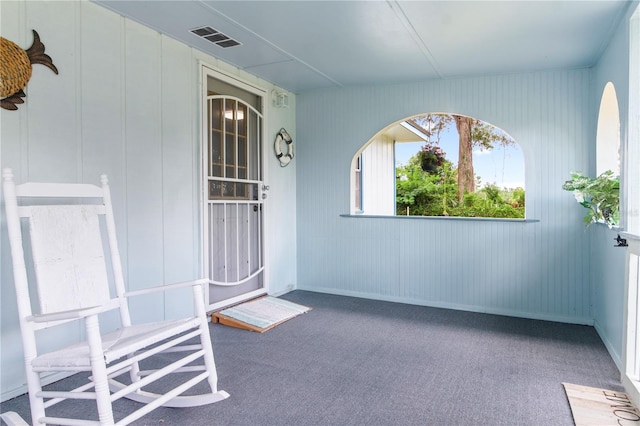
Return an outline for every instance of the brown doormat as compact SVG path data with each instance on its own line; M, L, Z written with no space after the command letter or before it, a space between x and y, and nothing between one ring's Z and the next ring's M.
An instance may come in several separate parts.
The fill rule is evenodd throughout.
M640 425L640 412L633 404L626 393L619 391L615 391L589 387L566 383L563 383L571 408L574 420L576 426L586 426L631 425L635 424Z
M276 326L301 314L308 312L312 308L270 296L266 296L258 299L252 300L212 314L212 322L218 322L224 325L258 332L262 333Z

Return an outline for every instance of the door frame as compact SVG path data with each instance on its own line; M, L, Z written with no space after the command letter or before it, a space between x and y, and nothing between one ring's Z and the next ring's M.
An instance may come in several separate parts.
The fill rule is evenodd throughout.
M638 196L638 180L639 172L637 166L640 155L640 132L637 126L631 124L640 113L640 102L638 98L640 87L637 80L640 73L640 43L637 36L640 32L640 6L635 5L630 13L628 34L629 40L629 77L626 130L626 136L622 156L624 163L622 172L623 176L621 194L621 216L624 232L620 232L620 236L627 240L625 267L625 292L623 316L622 361L621 381L630 399L636 406L640 406L640 218L638 214L640 203Z
M640 281L639 272L640 246L640 236L630 233L622 232L620 235L627 239L628 244L625 265L625 302L623 312L623 341L622 362L621 381L627 393L636 406L640 403L640 297Z
M268 97L268 90L242 80L238 77L224 72L199 60L200 79L199 90L200 107L199 158L198 182L200 211L199 218L200 250L200 276L209 278L208 217L208 185L205 185L206 173L208 169L207 157L203 154L207 153L207 134L205 129L207 121L207 90L209 77L217 79L258 96L261 100L262 127L261 131L262 151L261 165L262 173L262 181L266 183L268 174L266 152L266 140ZM208 312L215 311L231 305L264 295L269 293L267 242L267 230L263 225L262 234L262 247L264 255L263 288L227 299L222 303L211 304L209 295L210 285L205 288L205 301ZM268 210L266 200L263 204L263 223L267 223Z

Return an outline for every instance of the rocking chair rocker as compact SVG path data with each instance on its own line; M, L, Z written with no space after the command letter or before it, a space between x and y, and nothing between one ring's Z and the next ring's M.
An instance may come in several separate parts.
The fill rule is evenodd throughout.
M10 168L3 171L3 186L7 220L24 353L32 421L33 425L49 423L64 425L94 424L105 425L127 425L158 407L192 407L220 401L230 396L217 388L217 374L205 311L203 287L209 281L204 279L130 292L126 292L116 238L114 219L106 175L101 177L102 187L86 184L27 183L15 186ZM192 288L195 313L191 317L148 324L132 324L127 298L171 289ZM64 348L42 353L36 343L45 329L78 320L83 323L86 340ZM67 399L95 400L98 419L73 419L47 416L44 410ZM70 391L43 390L41 376L58 373L69 374L86 371L90 374L88 383ZM114 418L112 403L123 397L143 403L141 407L119 419ZM101 335L99 319L102 313L119 310L120 328ZM139 365L160 354L163 361L158 369L143 371ZM170 389L160 394L148 390L148 385L160 379L165 379L154 384L153 391L164 385ZM203 394L191 395L202 390L202 386L183 395L188 390L206 380L206 389ZM33 313L30 295L37 293L38 309ZM23 238L24 242L30 253L25 257Z

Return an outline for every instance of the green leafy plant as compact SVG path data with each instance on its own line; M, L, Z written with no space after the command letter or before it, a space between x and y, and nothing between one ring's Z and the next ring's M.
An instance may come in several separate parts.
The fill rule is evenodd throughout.
M562 187L565 190L573 192L575 199L579 204L588 209L588 213L584 216L584 221L588 227L592 223L604 223L610 228L619 224L619 195L620 189L618 176L614 176L612 171L608 170L595 178L588 177L579 172L571 173L571 179L565 182Z

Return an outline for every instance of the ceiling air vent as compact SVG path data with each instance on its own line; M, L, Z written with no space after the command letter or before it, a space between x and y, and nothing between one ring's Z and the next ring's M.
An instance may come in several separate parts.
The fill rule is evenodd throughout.
M204 27L197 28L190 30L190 32L201 38L202 38L223 48L227 48L235 46L242 44L241 43L214 29L210 27L206 26Z

